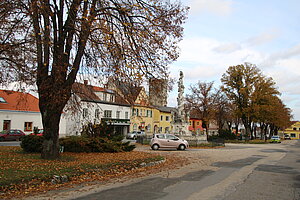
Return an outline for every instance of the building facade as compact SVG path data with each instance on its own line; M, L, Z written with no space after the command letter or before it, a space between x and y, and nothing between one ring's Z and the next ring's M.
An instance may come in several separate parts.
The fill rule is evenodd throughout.
M190 130L193 134L198 135L202 133L203 133L202 122L203 121L199 118L190 116L192 117L190 117L189 126L189 132Z
M123 102L121 98L114 91L99 87L88 85L86 81L85 84L78 83L74 83L72 90L74 94L68 103L64 112L63 117L66 121L66 126L67 132L66 136L73 135L80 135L82 131L83 126L90 124L100 124L101 122L105 122L113 127L115 134L119 134L126 135L129 131L131 111L131 106ZM73 105L79 105L80 106L75 106L75 108L72 108Z
M289 135L291 139L300 139L300 122L298 121L296 122L295 122L288 128L284 130L284 134L287 135Z
M29 134L33 132L34 128L41 129L43 128L41 114L39 108L39 99L30 94L15 91L7 90L0 90L0 131L5 130L13 129L17 129L22 130L25 134ZM65 134L66 123L61 119L59 132L62 134Z
M171 124L173 120L172 112L171 112L174 108L162 106L155 106L154 109L154 119L153 117L154 128L153 133L172 133L172 126Z

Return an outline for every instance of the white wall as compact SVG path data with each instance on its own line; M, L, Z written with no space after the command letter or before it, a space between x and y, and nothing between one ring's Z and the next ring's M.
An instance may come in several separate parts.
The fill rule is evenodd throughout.
M11 122L11 129L18 129L22 130L25 134L29 134L33 132L33 128L36 127L40 128L38 129L43 129L41 114L38 112L32 112L12 111L1 111L0 109L0 129L2 132L3 128L3 121L6 120L10 120ZM60 127L59 131L60 137L64 136L66 133L66 122L63 118L60 123ZM33 123L32 127L32 131L25 131L24 128L24 123L26 122L31 122Z
M65 111L63 115L63 119L65 120L66 124L66 136L71 135L80 135L82 130L82 126L87 124L90 123L99 123L101 122L101 118L104 118L104 111L107 110L111 110L112 112L112 117L110 118L116 119L116 112L120 110L120 119L125 119L125 112L128 112L128 118L126 119L130 119L131 113L131 108L126 106L117 105L100 103L88 102L82 102L80 103L81 107L76 110L76 112L68 110ZM83 115L83 112L84 108L88 110L88 114L84 119ZM99 109L99 116L98 120L95 116L95 113L96 109Z
M24 128L24 123L27 122L33 122L32 128L35 127L39 127L37 128L42 129L42 125L41 114L38 112L27 112L9 111L0 111L0 129L2 132L3 128L3 121L6 120L10 120L11 122L11 129L18 129L22 130L25 134L29 134L33 132L33 130L32 131L25 131Z

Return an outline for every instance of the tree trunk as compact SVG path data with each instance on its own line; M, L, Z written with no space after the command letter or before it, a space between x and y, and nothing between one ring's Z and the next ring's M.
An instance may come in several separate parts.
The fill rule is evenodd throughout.
M245 132L246 138L247 140L247 137L251 136L251 122L250 124L248 120L245 116L244 118L243 116L242 121L245 128Z
M42 116L42 120L44 132L44 139L42 151L41 156L44 159L54 159L59 158L59 126L61 115L65 106L71 95L71 85L61 82L61 85L57 79L55 83L51 78L45 78L42 83L43 84L38 85L39 89L39 105Z
M254 135L254 139L258 138L257 137L257 125L255 124L253 129Z
M232 132L232 122L228 121L227 122L226 121L228 130Z
M54 159L59 158L59 125L60 121L61 113L56 113L49 109L44 113L43 117L43 121L44 135L45 138L43 142L43 146L41 156L44 159Z

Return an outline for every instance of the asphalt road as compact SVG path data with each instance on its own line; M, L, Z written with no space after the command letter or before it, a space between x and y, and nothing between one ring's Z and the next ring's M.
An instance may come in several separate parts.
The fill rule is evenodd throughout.
M22 142L18 141L3 141L5 142L0 142L0 146L20 146L20 143Z
M277 162L271 163L259 164L243 183L237 187L236 187L235 191L228 195L224 200L232 200L236 199L251 200L255 199L266 200L272 199L273 200L300 200L300 140L297 144L287 148L287 152L285 156ZM276 149L267 149L266 153L275 154L279 151Z
M212 164L218 170L203 170L188 172L182 176L170 178L161 176L144 179L138 182L121 185L103 190L99 192L90 194L72 199L89 200L93 199L110 200L118 199L127 200L139 199L148 200L181 200L185 199L194 200L204 200L208 199L227 200L255 200L300 200L300 144L299 140L296 144L283 146L279 144L269 145L260 150L261 154L250 154L246 158L234 160L230 162L216 162Z

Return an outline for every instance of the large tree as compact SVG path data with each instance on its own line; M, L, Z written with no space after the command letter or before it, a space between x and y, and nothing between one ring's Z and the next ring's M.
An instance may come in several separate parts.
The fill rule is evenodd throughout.
M257 114L256 109L265 101L267 97L271 96L275 96L279 94L279 93L275 87L275 82L270 78L265 77L258 68L254 65L249 63L245 63L245 64L234 66L229 67L227 71L223 75L221 79L223 84L222 89L227 95L230 100L235 104L237 117L241 119L246 131L246 134L252 137L253 126Z
M167 75L167 65L178 57L177 43L181 40L183 32L182 25L186 19L187 9L179 3L170 3L158 0L34 0L16 0L12 2L8 0L1 0L0 21L1 25L0 38L7 38L0 46L0 56L5 58L6 63L1 61L1 67L12 70L15 74L11 80L19 76L19 71L27 73L34 72L34 77L24 77L37 83L40 109L42 117L45 139L43 145L42 158L52 159L59 157L58 133L61 114L71 95L71 88L79 71L83 73L91 72L124 80L126 79L139 80L144 77L149 78L156 77L165 79ZM23 49L14 48L3 53L1 50L7 47L17 47L23 45ZM23 56L18 60L13 60L13 58ZM6 74L2 73L1 78Z
M213 86L213 82L205 82L197 81L199 82L195 84L190 86L190 91L191 93L186 96L186 99L188 104L190 108L197 112L198 115L201 116L202 122L202 127L206 129L206 134L208 135L209 124L212 118L213 119L214 119L215 109L215 105L217 100L218 94L216 94L220 91L216 91L214 87Z

